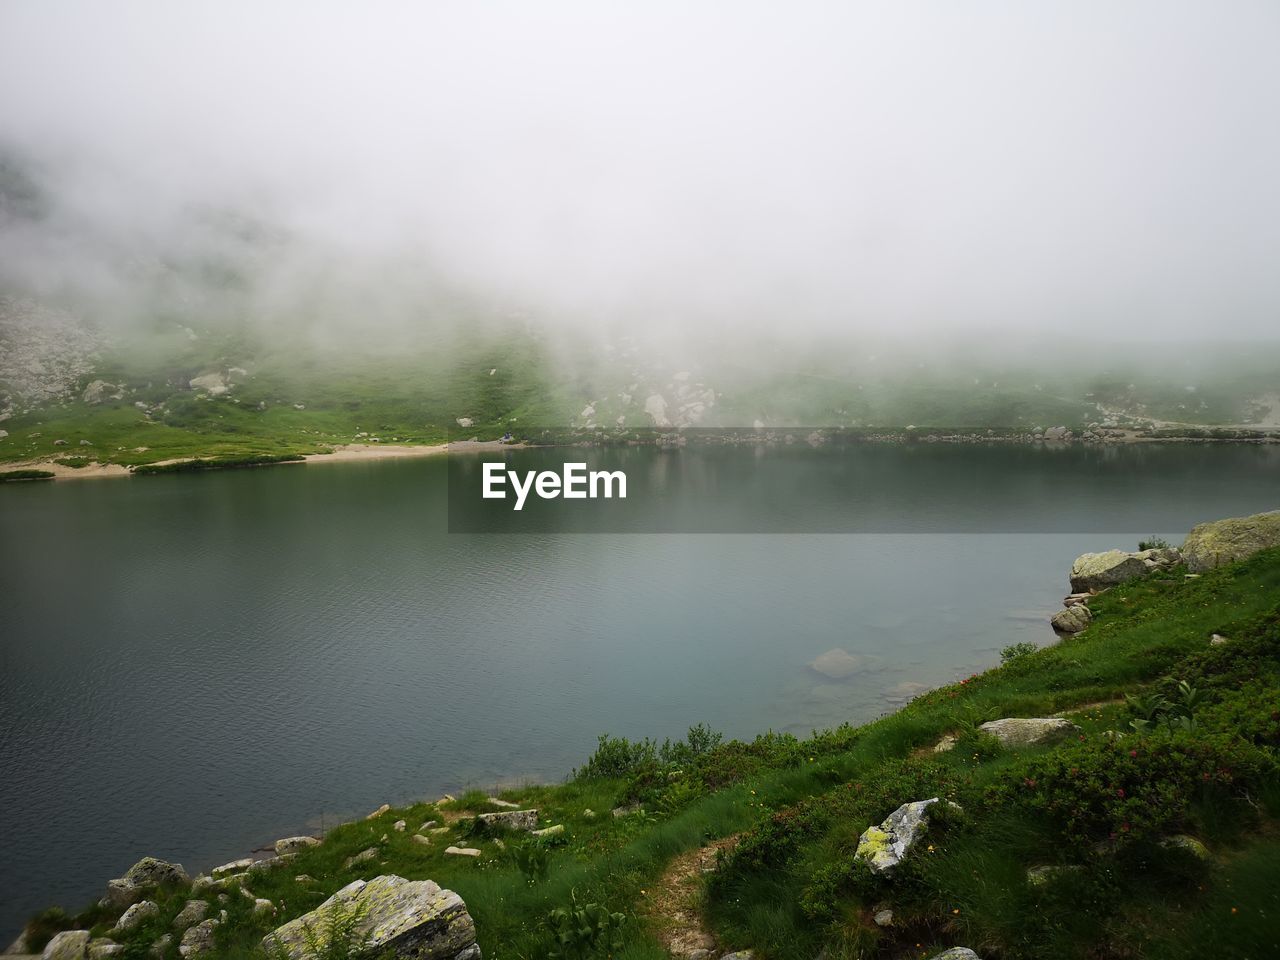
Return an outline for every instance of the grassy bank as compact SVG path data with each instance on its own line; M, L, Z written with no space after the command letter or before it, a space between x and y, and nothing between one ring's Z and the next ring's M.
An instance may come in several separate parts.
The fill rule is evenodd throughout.
M1094 621L1085 633L1042 650L1010 649L1003 666L923 696L874 723L819 733L806 740L766 733L751 743L725 742L701 727L676 745L603 738L596 753L565 784L509 790L501 797L539 810L542 824L563 824L563 835L539 839L477 835L473 815L498 809L481 793L397 809L334 829L290 862L200 894L229 916L216 935L217 956L260 958L259 939L276 925L312 909L349 881L389 873L434 880L465 898L486 957L663 957L665 875L674 857L721 837L741 834L737 847L701 885L698 908L721 949L752 948L763 958L921 957L958 944L996 958L1273 957L1280 934L1280 780L1280 549L1190 580L1181 571L1115 588L1093 600ZM891 878L873 875L854 856L860 833L905 802L936 796L952 799L961 809L935 817L927 835ZM1066 713L1081 730L1057 745L1010 751L976 728L985 720ZM559 913L595 904L621 924L573 954L555 946ZM129 960L145 958L192 893L184 888L159 895L160 914L120 940ZM76 919L50 912L33 929L33 947L73 922L104 935L117 915L95 907ZM257 916L239 887L274 903L275 917ZM1168 841L1189 834L1205 846L1204 857ZM1039 885L1028 880L1029 867L1063 867ZM476 858L445 855L450 844L480 849ZM945 734L958 740L948 753L932 749ZM632 803L644 810L614 817L611 809ZM891 908L893 925L880 926L873 917ZM176 958L176 937L159 956Z

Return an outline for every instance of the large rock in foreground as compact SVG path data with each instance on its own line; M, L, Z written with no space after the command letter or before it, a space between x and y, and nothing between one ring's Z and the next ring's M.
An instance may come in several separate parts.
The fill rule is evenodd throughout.
M1083 554L1074 561L1070 575L1071 589L1077 593L1103 590L1135 578L1144 576L1156 570L1176 565L1183 558L1176 548L1145 550L1131 553L1119 550Z
M979 730L994 736L1006 747L1015 748L1044 745L1059 742L1079 733L1081 729L1071 721L1060 718L1006 718L984 723L979 726Z
M144 857L126 872L123 877L108 881L107 892L100 902L103 907L123 908L140 901L145 893L159 886L166 885L176 886L188 883L190 878L182 866L151 857Z
M939 797L903 804L879 825L870 827L860 836L855 858L866 862L873 873L887 873L898 865L928 828L927 808L931 805L939 802Z
M311 953L307 937L323 938L330 911L361 912L355 935L365 941L360 957L391 957L406 960L480 960L481 953L476 941L474 923L459 895L429 880L410 881L396 875L383 875L368 881L355 881L340 890L314 910L280 927L263 939L262 944L270 957L280 950L291 960L305 960Z
M1280 546L1280 510L1240 518L1233 518L1196 525L1188 535L1182 549L1189 570L1198 574L1220 565L1244 559L1263 549Z

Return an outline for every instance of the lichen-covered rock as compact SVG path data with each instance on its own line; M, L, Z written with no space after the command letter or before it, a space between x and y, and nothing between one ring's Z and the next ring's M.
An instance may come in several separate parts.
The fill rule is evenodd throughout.
M964 947L953 947L941 953L934 956L931 960L980 960L979 956L971 949Z
M42 960L84 960L90 939L90 931L80 930L59 932L49 940L42 954Z
M108 938L95 938L89 942L87 950L88 960L107 960L123 952L124 946Z
M113 935L130 931L145 921L159 915L159 907L154 901L144 900L130 906L120 917L112 931Z
M308 938L323 937L330 911L343 910L359 915L355 933L365 942L364 957L387 956L412 960L480 960L480 952L475 940L475 926L462 899L454 892L442 889L431 880L411 881L392 875L384 875L367 882L357 881L341 889L315 910L280 927L263 939L262 944L269 954L281 950L289 960L304 960L309 955Z
M1161 840L1161 845L1167 848L1178 849L1184 851L1201 860L1211 860L1211 853L1204 843L1192 836L1185 834L1178 834Z
M1004 747L1014 748L1034 746L1056 743L1079 733L1080 728L1071 721L1060 718L1005 718L981 724L979 730L996 737Z
M929 821L927 815L928 807L940 801L937 797L903 804L879 825L867 828L860 836L855 858L866 862L874 873L887 873L898 865L928 828Z
M272 916L276 913L276 909L275 905L271 900L263 898L254 898L252 913L255 917Z
M277 840L274 845L275 853L279 856L285 856L291 854L295 854L320 844L320 840L311 836L296 836Z
M563 824L556 824L546 828L531 831L531 835L537 837L549 837L564 834L565 828Z
M483 830L503 829L531 831L538 829L538 812L535 808L525 810L509 810L500 812L479 814L476 818L476 825Z
M108 881L106 894L100 902L100 906L119 909L132 905L142 898L147 891L161 885L175 885L189 882L189 876L180 864L173 864L151 857L144 857L136 863L122 877Z
M1072 634L1081 632L1088 626L1092 619L1092 615L1088 607L1082 604L1078 604L1060 610L1051 617L1051 627L1058 633Z
M371 861L377 858L379 851L375 846L364 850L346 859L343 864L343 869L350 869L355 866Z
M198 956L212 949L214 944L214 936L220 921L215 918L208 918L194 925L185 931L179 944L178 952L184 958Z
M1115 550L1083 554L1073 563L1070 578L1073 593L1082 593L1105 589L1138 577L1145 576L1155 570L1174 566L1183 559L1176 548L1160 548L1134 552Z
M1188 535L1181 549L1190 572L1200 573L1224 564L1243 559L1261 550L1280 545L1280 510L1240 518L1232 518L1196 525Z
M954 735L945 733L933 747L933 752L938 753L948 752L954 749L958 742L958 738Z
M1043 886L1064 875L1079 872L1082 868L1077 865L1039 865L1028 869L1026 875L1028 883L1033 886Z
M252 857L235 860L215 867L211 871L212 876L216 878L226 875L245 871L254 861Z
M175 918L172 925L176 931L183 932L190 927L206 918L209 907L208 902L203 900L189 900Z

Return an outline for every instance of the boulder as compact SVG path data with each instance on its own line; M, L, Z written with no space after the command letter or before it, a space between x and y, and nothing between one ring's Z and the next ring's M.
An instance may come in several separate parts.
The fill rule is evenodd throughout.
M216 878L230 874L243 872L255 862L251 857L233 861L214 867L211 871L212 876Z
M176 931L183 932L190 927L206 918L209 907L208 901L200 900L189 900L175 918L172 925Z
M479 857L481 854L481 850L474 848L451 846L445 849L444 853L447 855L473 857Z
M377 858L379 850L375 847L370 847L346 859L343 863L343 869L350 869L355 866L371 861Z
M90 941L87 951L88 960L106 960L124 951L124 946L108 938L97 938Z
M980 960L977 954L971 949L964 947L954 947L934 956L931 960Z
M1261 550L1280 545L1280 510L1240 518L1233 518L1200 524L1193 528L1183 544L1182 551L1189 570L1195 573L1201 573L1223 564L1243 559Z
M1086 553L1077 558L1073 564L1070 577L1072 593L1084 593L1105 589L1138 577L1145 576L1155 570L1175 566L1182 558L1180 552L1172 547L1131 552L1112 550L1096 553Z
M406 821L402 819L396 821L393 825L393 829L398 832L405 832L407 827Z
M420 834L414 834L411 838L412 841L423 845L431 845L431 839Z
M1061 609L1051 617L1051 625L1055 632L1062 634L1074 634L1084 631L1091 621L1092 615L1088 607L1082 604L1078 604Z
M954 735L946 734L934 745L933 752L938 753L947 752L955 748L958 738Z
M1161 846L1168 848L1182 850L1201 860L1211 860L1211 854L1207 847L1198 839L1186 834L1179 834L1161 840Z
M1026 874L1027 882L1033 886L1043 886L1064 875L1079 872L1082 868L1077 865L1039 865L1028 869Z
M61 932L53 936L46 945L42 954L42 960L84 960L90 939L90 931L80 930L73 930Z
M614 818L619 818L644 813L642 804L636 803L631 804L617 807L612 809L611 813Z
M893 925L893 913L891 909L886 908L878 911L874 914L873 920L876 925L880 927L888 927Z
M1056 743L1079 733L1080 728L1071 721L1061 718L1005 718L981 724L979 730L996 737L1004 747L1014 748L1034 746Z
M531 831L531 835L537 837L549 837L564 834L565 828L563 824L556 824L546 828Z
M149 950L149 955L157 960L161 960L167 953L173 941L173 936L170 934L164 934L153 943Z
M355 933L365 942L361 957L389 957L407 960L480 960L480 952L475 940L475 926L462 899L454 892L442 889L430 880L410 881L395 875L383 875L367 882L357 881L344 887L314 910L278 928L262 940L268 956L280 951L290 960L304 960L312 954L307 940L323 937L327 919L333 911L345 911L350 915L358 915Z
M273 916L276 912L276 908L274 904L271 900L262 898L254 898L252 913L255 917L268 916Z
M499 829L532 831L538 829L538 812L535 808L525 810L509 810L500 812L479 814L476 818L476 825L483 830L488 831Z
M106 894L100 902L100 906L119 909L133 904L142 898L147 891L163 884L185 884L190 879L181 865L173 864L151 857L144 857L126 872L124 876L108 881Z
M1230 642L1229 638L1217 633L1213 633L1210 640L1210 645L1215 646L1219 646L1227 644Z
M389 804L384 803L365 817L366 820L370 820L379 817L387 812L391 809Z
M185 958L197 956L207 952L213 948L215 932L220 923L219 919L209 918L198 923L186 930L181 939L178 950L180 955Z
M888 873L903 860L917 841L928 828L929 821L927 815L928 807L939 802L939 798L904 803L879 825L869 827L860 836L855 858L866 862L873 873Z
M274 845L275 854L281 856L297 853L320 844L320 840L311 836L296 836L277 840Z
M132 930L145 921L153 918L159 914L159 907L154 901L144 900L129 906L120 917L111 932L115 934L121 934Z
M863 665L862 659L840 648L833 648L820 655L809 663L809 667L816 672L831 679L838 680L846 679L858 671Z

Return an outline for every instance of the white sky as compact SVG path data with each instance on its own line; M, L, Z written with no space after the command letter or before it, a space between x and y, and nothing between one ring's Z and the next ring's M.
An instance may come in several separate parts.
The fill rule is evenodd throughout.
M1146 337L1273 336L1280 308L1280 3L1112 0L977 2L461 2L233 2L229 0L0 0L0 140L49 162L69 223L163 236L194 202L236 202L289 225L308 246L375 274L371 264L425 265L477 290L518 301L543 315L687 325L733 322L920 332L991 327Z

